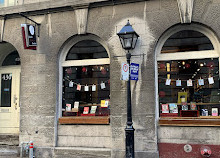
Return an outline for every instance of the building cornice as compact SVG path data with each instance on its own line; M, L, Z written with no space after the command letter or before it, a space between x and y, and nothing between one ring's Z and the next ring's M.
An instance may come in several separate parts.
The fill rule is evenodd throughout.
M62 1L58 0L55 0L51 1L42 2L26 4L21 5L6 7L1 8L0 11L0 19L4 19L20 17L20 13L21 13L27 16L44 15L44 14L55 13L59 12L72 11L77 9L88 8L93 8L105 6L109 6L122 4L129 3L133 3L143 1L147 1L145 0L73 0L68 0Z

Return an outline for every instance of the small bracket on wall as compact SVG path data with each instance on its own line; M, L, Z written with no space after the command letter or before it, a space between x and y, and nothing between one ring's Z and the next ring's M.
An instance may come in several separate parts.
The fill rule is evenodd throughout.
M31 21L37 25L38 31L37 36L40 37L40 26L41 24L36 22L36 21L33 20L29 18L25 15L21 13L18 14L25 18Z
M134 57L139 57L147 55L145 54L141 54L137 55L131 55L131 57L136 56ZM121 55L123 56L113 56L113 58L126 57L126 55Z
M4 41L3 40L4 34L5 22L7 18L6 15L5 15L1 21L0 35L0 42Z
M194 0L177 0L179 10L180 18L182 24L187 23L191 23L192 17L193 8L193 4Z

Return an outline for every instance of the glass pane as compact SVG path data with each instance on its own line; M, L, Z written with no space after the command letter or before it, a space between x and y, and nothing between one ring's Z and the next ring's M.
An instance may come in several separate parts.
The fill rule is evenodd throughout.
M12 78L12 74L2 74L1 77L1 107L11 107L11 90Z
M212 44L210 40L203 34L199 32L190 30L186 30L178 32L170 37L165 43L162 49L161 53L167 53L180 52L193 51L208 50L212 50L214 49Z
M130 38L128 39L124 39L125 47L124 45L125 50L127 48L131 48L132 44L132 39Z
M178 105L182 104L182 102L186 102L188 105L193 102L198 105L198 108L202 109L207 109L210 115L212 110L210 109L215 108L220 106L219 68L219 62L217 58L213 59L207 58L209 59L189 60L163 61L158 62L158 75L159 95L159 99L160 105L174 103ZM171 79L171 82L169 84L167 79Z
M108 55L104 47L97 42L92 40L86 40L79 42L73 46L70 50L67 55L66 60L73 60L90 59L107 58L108 58Z
M7 56L6 57L3 62L2 65L3 66L16 65L20 65L20 59L19 55L17 51L15 51L11 53Z
M5 0L0 0L0 7L3 7L5 3Z
M74 108L74 102L79 102L80 105L79 110L80 113L83 113L83 106L81 105L93 105L100 106L101 100L109 100L110 98L110 82L109 84L110 70L109 65L99 65L97 66L82 66L63 68L63 73L64 71L63 78L63 109L66 109L66 104L71 104L71 108ZM81 85L81 89L77 91L77 85ZM106 87L102 89L101 84L104 83ZM85 86L88 86L88 92L85 88ZM94 86L97 88L93 89L92 90L92 86Z
M15 4L15 0L9 0L8 4L9 3L8 5L10 6L14 6Z

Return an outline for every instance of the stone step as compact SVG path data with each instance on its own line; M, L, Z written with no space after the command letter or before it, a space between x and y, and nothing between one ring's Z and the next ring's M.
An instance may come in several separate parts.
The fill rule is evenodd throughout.
M88 148L72 147L56 147L54 150L54 158L110 158L111 156L111 149L107 148Z
M19 157L18 147L16 146L1 145L0 146L0 158L15 158Z
M17 146L19 145L19 136L14 134L8 135L4 134L0 134L0 147L2 145Z

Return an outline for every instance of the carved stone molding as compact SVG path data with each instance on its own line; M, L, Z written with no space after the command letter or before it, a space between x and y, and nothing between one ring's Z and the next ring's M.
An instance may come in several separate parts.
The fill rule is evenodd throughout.
M87 22L88 12L88 8L84 8L80 9L77 9L75 10L75 14L77 25L78 34L86 34Z
M179 11L180 15L181 23L191 23L192 15L193 8L193 4L194 0L177 0Z
M0 20L1 21L0 24L1 22L0 33L0 42L4 41L3 40L4 32L5 23L5 19L1 19L3 20Z

